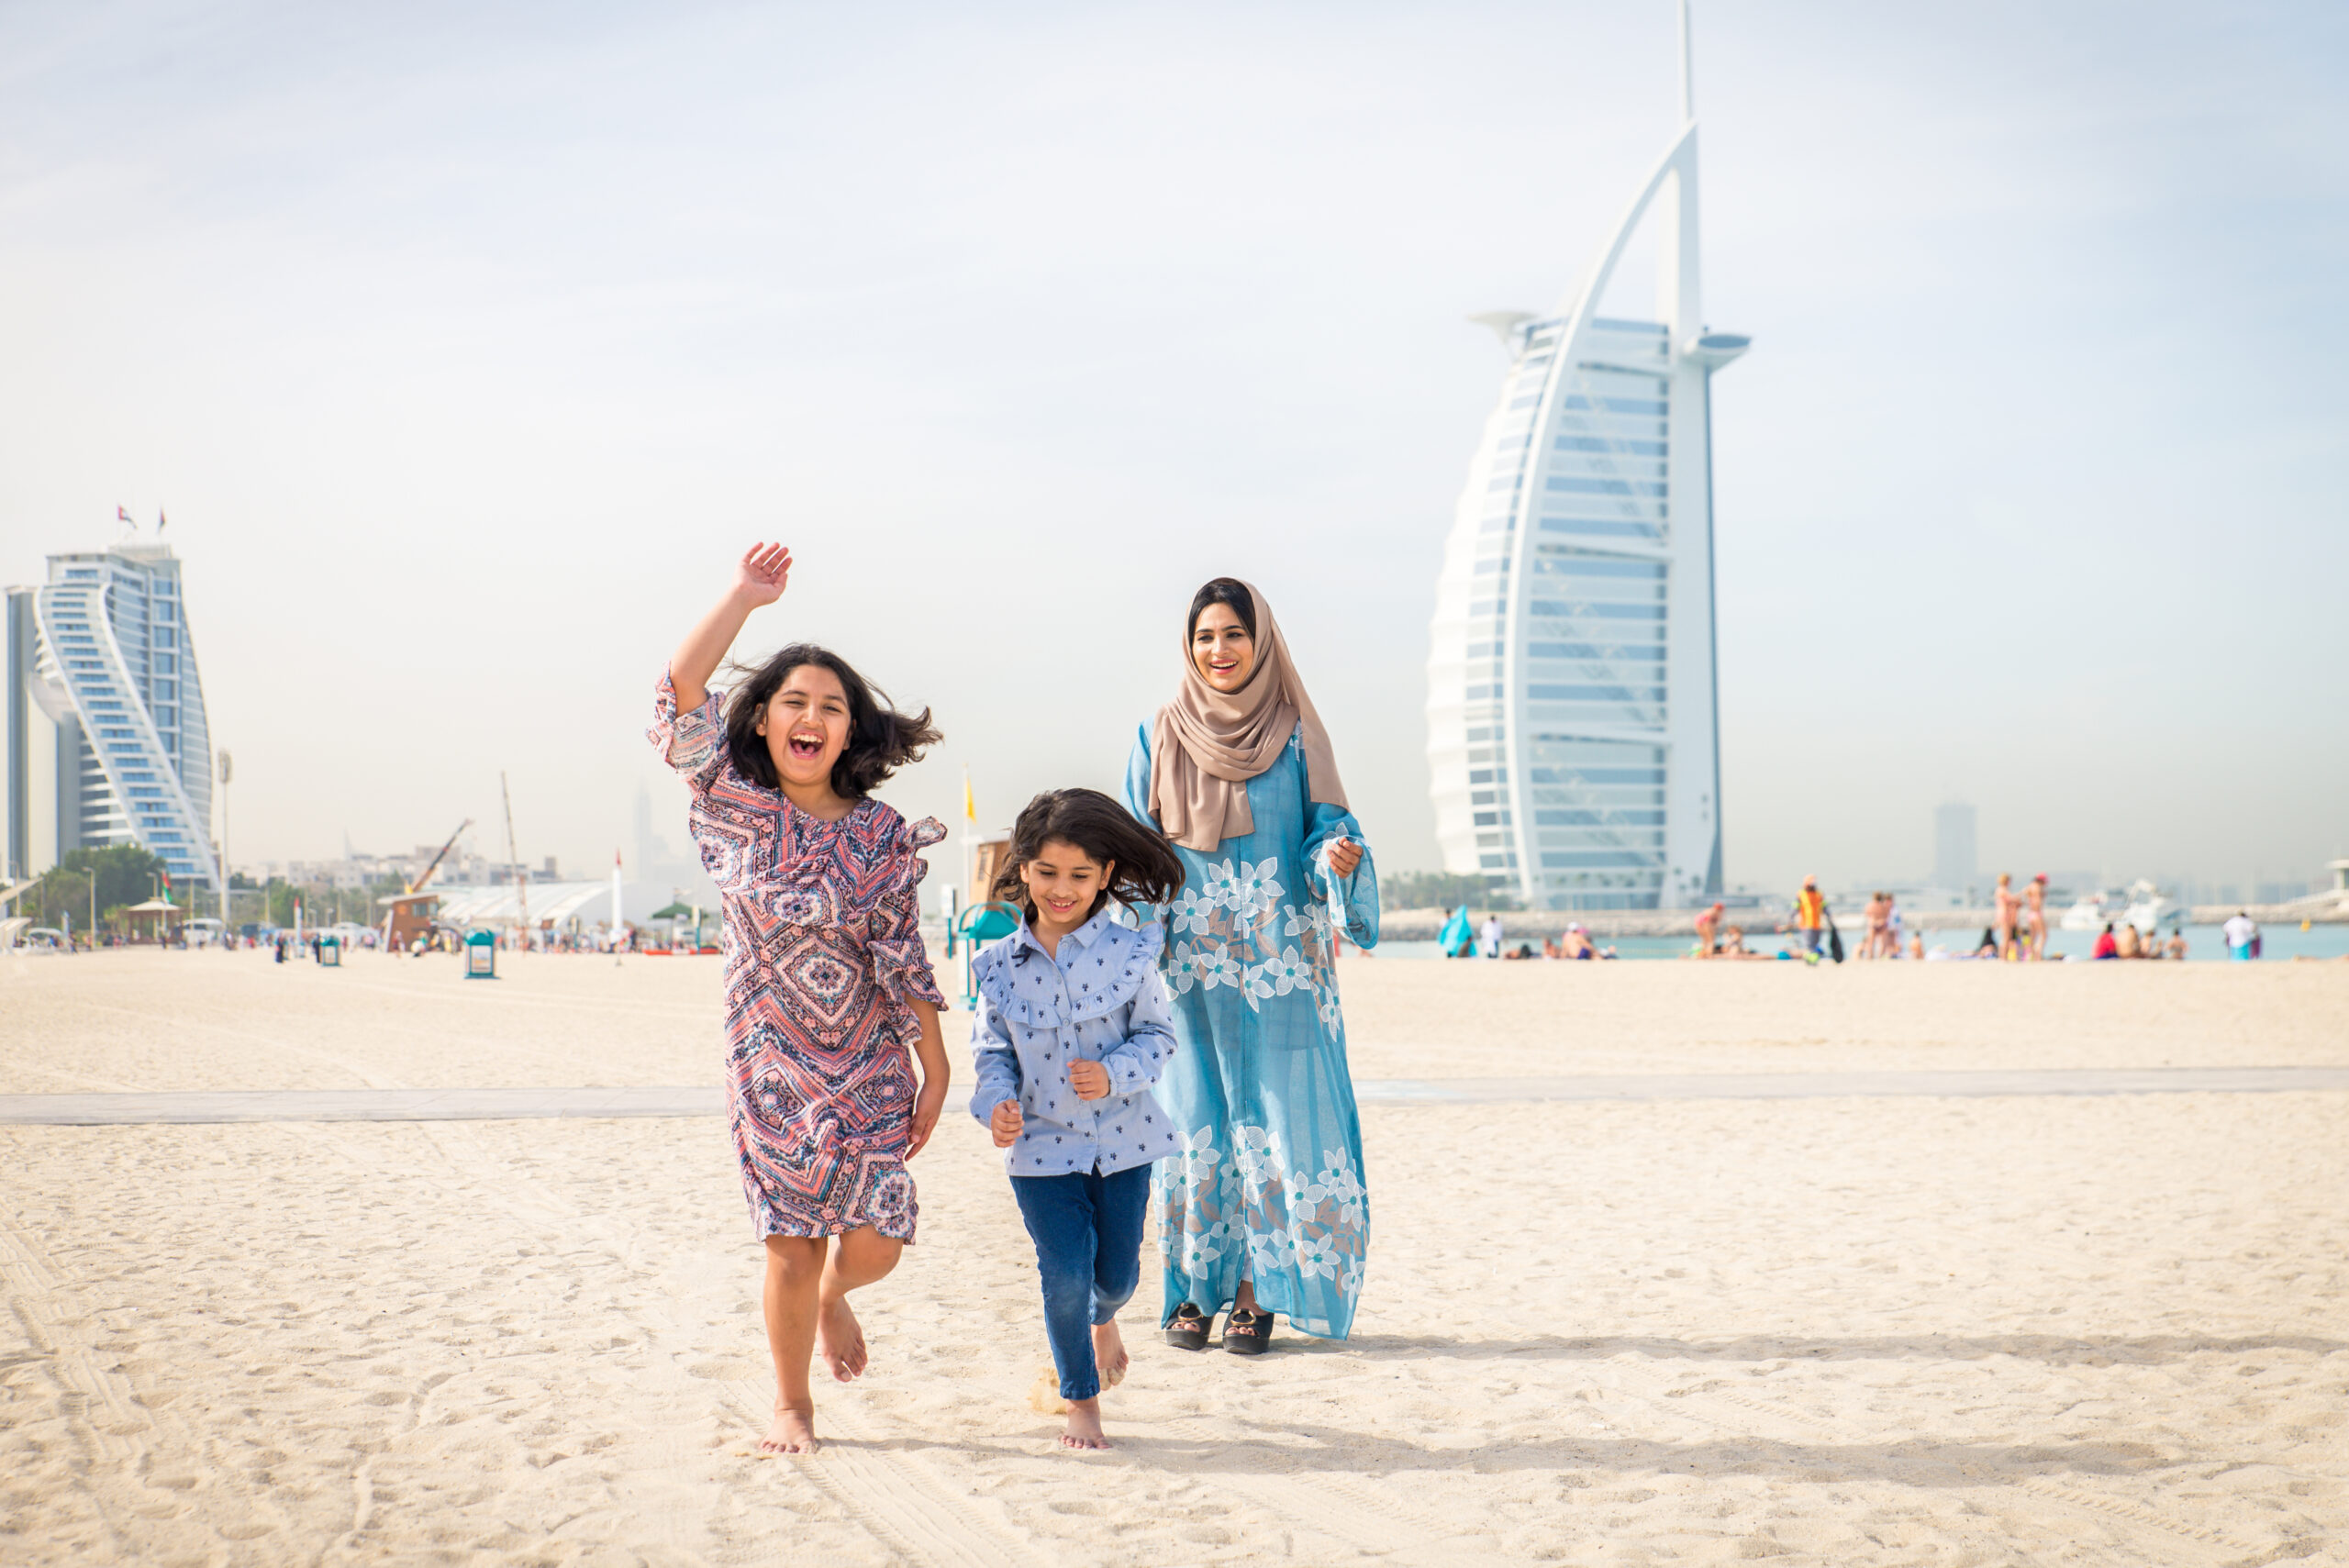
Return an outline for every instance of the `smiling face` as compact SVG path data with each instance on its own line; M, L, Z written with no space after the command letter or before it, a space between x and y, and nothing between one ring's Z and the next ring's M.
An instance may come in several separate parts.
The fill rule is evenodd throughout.
M1213 689L1224 693L1235 693L1247 684L1256 660L1256 648L1252 634L1230 606L1216 601L1202 608L1194 626L1190 647L1191 658L1200 675Z
M802 664L791 670L766 706L756 729L764 739L778 778L786 785L829 788L832 771L850 737L852 719L850 703L839 677L821 664Z
M1036 910L1037 925L1069 930L1090 917L1094 902L1114 873L1115 862L1097 862L1079 847L1060 840L1046 840L1034 857L1019 866L1019 876Z

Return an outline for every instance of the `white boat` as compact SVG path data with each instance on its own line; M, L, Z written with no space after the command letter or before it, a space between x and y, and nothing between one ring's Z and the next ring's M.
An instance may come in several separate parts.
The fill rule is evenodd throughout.
M2174 900L2160 892L2148 881L2141 879L2131 885L2128 894L2129 902L2123 917L2143 933L2152 933L2165 921L2175 924L2183 924L2187 917L2187 911Z
M2061 929L2073 932L2100 932L2108 921L2113 918L2105 895L2098 893L2080 898L2059 918L2058 925Z

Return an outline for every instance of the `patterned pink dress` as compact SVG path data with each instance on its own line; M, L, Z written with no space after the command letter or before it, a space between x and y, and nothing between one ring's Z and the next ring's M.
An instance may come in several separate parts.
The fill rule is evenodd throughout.
M695 711L679 714L673 683L663 673L650 739L691 787L690 830L723 899L728 1058L733 1136L757 1236L827 1237L870 1226L882 1235L911 1242L918 1207L905 1161L915 1089L909 1052L920 1031L910 1000L943 1005L918 932L918 886L927 869L917 851L946 837L934 818L908 826L896 810L868 796L836 822L823 822L739 773L727 754L718 692Z

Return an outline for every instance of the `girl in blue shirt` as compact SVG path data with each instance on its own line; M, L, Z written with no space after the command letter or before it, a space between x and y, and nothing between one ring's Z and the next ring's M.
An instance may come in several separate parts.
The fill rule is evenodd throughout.
M1114 1317L1136 1290L1152 1162L1179 1147L1168 1118L1151 1091L1174 1047L1166 995L1158 973L1163 929L1155 920L1139 929L1117 922L1108 902L1163 904L1181 886L1182 867L1163 836L1098 791L1074 789L1040 794L1021 811L994 894L1021 906L1021 929L985 948L973 962L978 998L973 1041L978 1084L970 1108L1003 1150L1016 1198L1038 1253L1047 1329L1062 1396L1069 1405L1063 1447L1106 1450L1097 1405L1102 1385L1119 1382L1129 1362Z

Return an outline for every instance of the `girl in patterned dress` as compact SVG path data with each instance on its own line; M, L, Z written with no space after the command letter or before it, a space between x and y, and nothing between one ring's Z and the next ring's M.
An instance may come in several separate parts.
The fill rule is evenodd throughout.
M754 1229L765 1246L764 1317L778 1386L773 1425L760 1446L768 1452L814 1452L811 1351L845 1383L865 1369L867 1350L847 1293L887 1275L914 1235L918 1205L906 1162L928 1142L943 1105L950 1075L937 1018L942 1003L918 929L921 849L944 839L944 827L930 818L912 826L868 792L940 738L928 715L898 714L839 656L808 644L789 645L752 671L729 695L706 686L752 610L782 596L791 562L784 546L758 544L747 551L727 593L679 646L659 687L651 740L691 788L690 829L723 899L730 1123ZM921 1062L918 1087L908 1052Z

